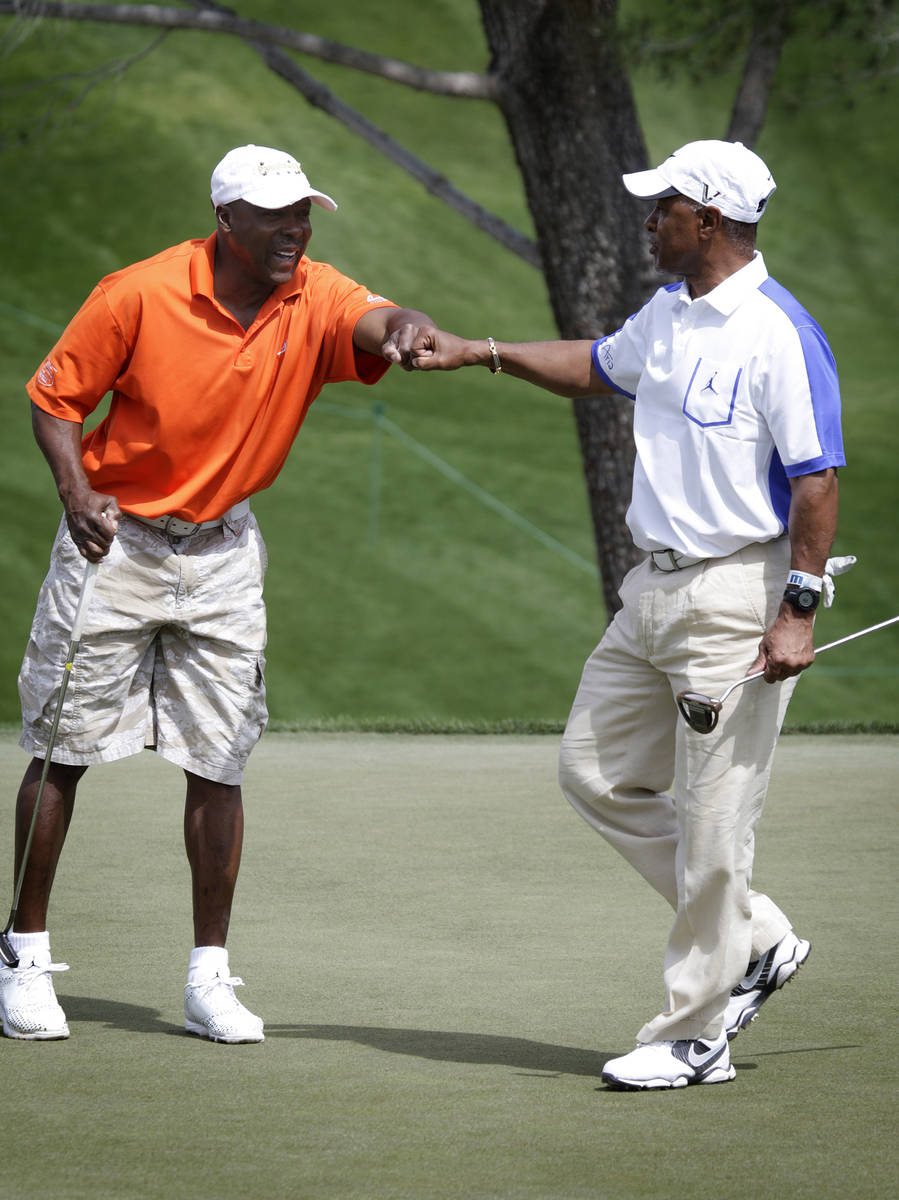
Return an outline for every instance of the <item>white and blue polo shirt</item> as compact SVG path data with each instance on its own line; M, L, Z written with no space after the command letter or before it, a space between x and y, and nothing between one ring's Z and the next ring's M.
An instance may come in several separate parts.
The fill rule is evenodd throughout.
M769 277L762 256L756 252L754 259L704 296L692 300L686 283L663 288L616 332L593 343L592 356L598 374L611 388L635 400L634 428L636 447L633 495L626 519L636 545L644 550L671 549L699 558L727 556L751 542L764 542L780 536L787 528L790 498L789 478L845 464L840 421L840 395L835 361L822 330L791 294Z

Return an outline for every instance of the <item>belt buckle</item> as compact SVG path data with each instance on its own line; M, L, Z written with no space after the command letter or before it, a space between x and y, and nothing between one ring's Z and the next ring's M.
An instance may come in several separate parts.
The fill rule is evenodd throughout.
M672 572L680 569L676 556L676 552L671 549L652 551L651 556L654 564L658 569L664 572Z
M173 516L169 516L162 531L168 536L181 537L192 536L199 528L199 524L187 522Z

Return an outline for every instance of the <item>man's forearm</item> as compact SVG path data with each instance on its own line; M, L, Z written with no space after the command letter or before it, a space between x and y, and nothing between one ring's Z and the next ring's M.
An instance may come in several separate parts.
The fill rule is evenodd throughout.
M84 471L81 452L82 425L56 418L32 403L32 419L35 438L51 469L63 505L70 534L81 555L90 561L98 562L107 554L116 532L120 511L115 497L94 491Z
M789 522L789 535L791 547L791 565L793 569L818 576L822 575L836 534L838 510L838 483L836 469L829 469L793 479Z
M789 521L789 533L791 548L791 570L821 577L836 533L838 501L836 469L830 469L795 478L791 482L791 503ZM814 606L803 612L784 598L773 622L766 631L759 645L759 652L748 673L763 671L769 683L795 676L814 660Z
M507 374L559 395L574 398L610 393L612 389L599 377L592 363L592 342L588 340L566 340L510 343L496 341L490 338L468 339L440 330L433 330L413 349L412 362L416 370L452 370L468 366L484 366L498 374Z
M75 499L91 490L84 470L81 453L83 426L79 423L65 421L46 412L32 402L32 425L35 438L52 472L61 501L67 509Z
M592 366L592 342L587 340L514 343L494 342L495 352L502 372L557 394L572 398L599 394L610 390L599 378ZM479 364L492 368L497 366L488 341L471 343Z

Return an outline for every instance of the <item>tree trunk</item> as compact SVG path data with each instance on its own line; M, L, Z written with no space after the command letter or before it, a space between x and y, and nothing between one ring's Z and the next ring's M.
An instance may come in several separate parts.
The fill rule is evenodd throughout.
M647 155L626 72L622 65L616 37L617 0L480 0L484 25L492 55L491 70L523 178L553 312L562 338L592 338L615 329L642 305L659 282L654 277L641 224L644 214L620 183L622 173L646 168ZM631 493L634 452L630 401L599 396L574 405L606 608L610 616L620 605L617 593L621 579L638 557L624 520ZM525 337L524 332L506 330L505 338Z
M748 147L753 147L764 125L769 97L780 59L784 41L788 35L790 16L789 5L780 0L761 4L757 7L741 80L732 109L726 139L741 142Z

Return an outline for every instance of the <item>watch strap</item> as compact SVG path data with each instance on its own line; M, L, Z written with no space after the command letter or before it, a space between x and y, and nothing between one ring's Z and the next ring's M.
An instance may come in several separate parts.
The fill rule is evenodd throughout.
M787 587L808 588L814 591L821 592L823 585L823 578L797 570L791 569L788 574Z

